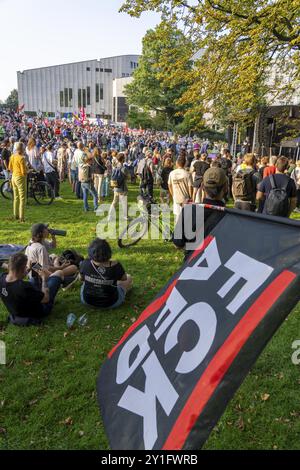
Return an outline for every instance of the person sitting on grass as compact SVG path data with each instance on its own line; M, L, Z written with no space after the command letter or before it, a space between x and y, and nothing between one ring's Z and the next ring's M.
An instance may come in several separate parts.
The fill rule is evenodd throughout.
M9 263L9 273L3 273L0 277L0 297L9 313L8 321L17 326L25 326L40 325L45 318L49 316L53 308L56 295L63 281L64 276L62 271L56 271L52 274L48 271L44 269L39 271L39 275L42 280L42 284L41 289L37 289L29 282L23 281L28 273L27 263L28 259L26 255L22 253L18 253L10 258Z
M112 251L107 241L97 238L90 245L88 251L89 258L82 263L80 267L80 271L81 277L84 283L81 290L81 300L84 305L88 305L99 308L118 308L124 303L127 292L132 288L133 282L132 277L126 273L123 267L119 262L111 260L112 256Z
M51 274L58 270L62 271L66 282L69 287L75 279L78 272L77 266L69 264L71 262L65 262L61 265L59 256L49 256L49 251L52 249L56 249L57 243L55 235L51 235L51 242L47 240L50 235L48 228L48 226L42 223L39 223L32 226L31 233L32 237L26 250L25 253L28 258L28 267L34 263L39 264L42 268L48 270ZM38 274L33 271L30 275L31 282L33 282L37 287L41 283Z

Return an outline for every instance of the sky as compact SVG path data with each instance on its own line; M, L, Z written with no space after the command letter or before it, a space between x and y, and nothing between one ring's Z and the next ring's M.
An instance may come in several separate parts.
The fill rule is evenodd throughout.
M0 0L0 35L1 39L0 52L0 100L5 100L13 88L17 88L17 71L40 67L127 54L140 54L142 47L142 39L148 29L153 28L159 21L159 15L152 13L144 13L139 19L133 18L124 13L117 13L122 4L123 0Z

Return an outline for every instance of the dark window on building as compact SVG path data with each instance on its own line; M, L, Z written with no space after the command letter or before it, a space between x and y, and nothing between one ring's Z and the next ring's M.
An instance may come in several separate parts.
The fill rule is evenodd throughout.
M117 100L117 122L125 122L126 120L129 108L126 102L126 98L124 97L118 97Z
M87 87L87 105L90 106L91 102L91 88L89 87Z
M131 69L133 69L133 62L131 60L130 65L131 65Z
M65 88L64 91L64 95L65 107L68 107L69 103L68 102L68 88Z
M103 84L100 84L100 100L103 100L104 98L104 93Z
M105 70L102 68L100 68L100 72L103 72Z
M63 91L60 91L60 107L64 107L64 95Z
M104 71L108 73L112 73L112 69L105 69Z
M96 68L96 72L99 72L101 70L98 68Z
M86 89L84 89L82 90L83 94L83 106L85 109L86 105Z
M100 85L98 84L96 84L96 103L99 103L100 99Z
M86 70L89 71L91 70L90 67L87 67Z
M69 88L69 106L71 106L72 108L73 104L73 89Z
M82 90L80 89L78 89L78 107L82 107Z

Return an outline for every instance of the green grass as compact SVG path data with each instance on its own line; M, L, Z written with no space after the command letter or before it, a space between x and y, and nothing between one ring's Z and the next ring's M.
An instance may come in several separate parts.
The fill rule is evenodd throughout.
M97 313L82 306L79 301L79 288L74 288L66 293L60 292L53 314L43 327L24 329L7 326L6 320L7 314L1 303L0 308L0 340L6 341L8 361L7 367L0 366L0 449L107 449L108 445L96 400L96 379L101 365L107 354L127 329L181 265L181 255L171 245L160 242L144 241L128 251L120 251L113 241L114 257L122 262L129 273L133 275L135 287L122 309ZM264 352L231 403L206 445L206 449L300 449L300 367L292 364L291 360L293 340L300 339L299 308L297 308L283 325ZM26 224L22 225L8 220L11 215L11 203L0 199L0 242L28 243L30 226L37 221L50 223L54 227L68 230L68 238L59 238L59 252L71 246L86 255L88 243L95 237L97 220L94 213L83 214L81 201L75 200L66 182L63 187L64 200L45 208L37 206L31 199L26 212ZM67 331L65 318L71 312L80 315L88 312L88 327ZM270 394L268 401L261 400L264 394ZM135 199L136 189L131 188Z

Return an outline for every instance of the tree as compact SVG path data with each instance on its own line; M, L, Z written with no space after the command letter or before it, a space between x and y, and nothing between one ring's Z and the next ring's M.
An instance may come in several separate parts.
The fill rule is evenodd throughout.
M165 77L172 74L172 69L175 61L185 59L182 62L186 73L191 69L192 63L185 60L187 50L192 50L191 44L178 29L171 27L163 21L155 30L149 30L146 34L143 40L143 48L142 55L139 61L139 66L134 73L134 81L126 87L127 102L142 109L147 113L154 110L157 114L157 121L166 121L166 127L170 128L183 120L182 114L186 105L178 102L187 89L187 80L183 79L179 85L178 82L172 83L172 80L165 80Z
M15 88L14 90L12 90L9 96L6 100L5 104L6 104L8 108L15 109L15 111L18 107L18 92Z
M160 13L163 23L167 21L183 31L185 38L192 42L194 53L202 51L201 55L195 62L194 67L185 78L191 84L180 100L181 105L186 105L189 113L201 106L217 115L227 115L227 121L235 120L241 122L251 121L260 106L272 101L275 97L288 97L294 92L300 80L300 0L163 0L126 0L121 10L139 18L142 12L152 10ZM182 78L182 69L176 62L173 69L174 73L164 79L180 82Z

